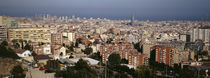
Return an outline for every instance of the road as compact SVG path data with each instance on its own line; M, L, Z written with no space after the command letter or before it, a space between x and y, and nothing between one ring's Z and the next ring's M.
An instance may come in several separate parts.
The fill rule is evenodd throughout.
M44 71L40 71L39 68L35 68L29 67L28 70L28 72L26 72L26 78L54 78L54 74L56 73L44 73Z

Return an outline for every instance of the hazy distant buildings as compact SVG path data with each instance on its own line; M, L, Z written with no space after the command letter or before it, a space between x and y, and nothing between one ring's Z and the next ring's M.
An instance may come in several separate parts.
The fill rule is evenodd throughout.
M6 25L7 28L17 28L18 26L18 24L16 20L8 16L1 16L0 18L0 22L2 20L2 24ZM3 19L1 19L1 18L2 18Z

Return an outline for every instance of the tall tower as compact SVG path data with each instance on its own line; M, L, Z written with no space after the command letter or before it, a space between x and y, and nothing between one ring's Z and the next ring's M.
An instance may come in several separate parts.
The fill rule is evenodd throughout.
M131 20L131 24L133 27L135 19L134 14L133 13Z

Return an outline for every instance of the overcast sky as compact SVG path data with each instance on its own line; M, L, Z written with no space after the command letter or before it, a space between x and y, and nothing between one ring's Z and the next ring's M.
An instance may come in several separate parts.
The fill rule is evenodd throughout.
M0 14L2 15L17 16L31 16L37 14L39 14L48 13L52 15L63 16L70 16L73 14L80 17L104 17L114 19L125 19L130 18L133 13L137 19L159 19L170 18L177 19L175 18L181 19L192 18L190 19L199 18L203 18L209 16L210 16L210 0L0 0Z

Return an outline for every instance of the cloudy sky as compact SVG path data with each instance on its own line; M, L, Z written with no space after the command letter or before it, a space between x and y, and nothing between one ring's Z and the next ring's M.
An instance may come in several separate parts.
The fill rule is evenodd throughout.
M210 17L210 0L0 0L0 14L2 15L17 16L31 16L37 14L41 14L48 13L52 15L63 16L70 16L73 14L80 17L98 17L114 19L128 19L130 18L132 14L134 14L136 18L141 20L150 19L156 19L160 20L169 19L193 19L202 19L200 18L207 19L209 15Z

